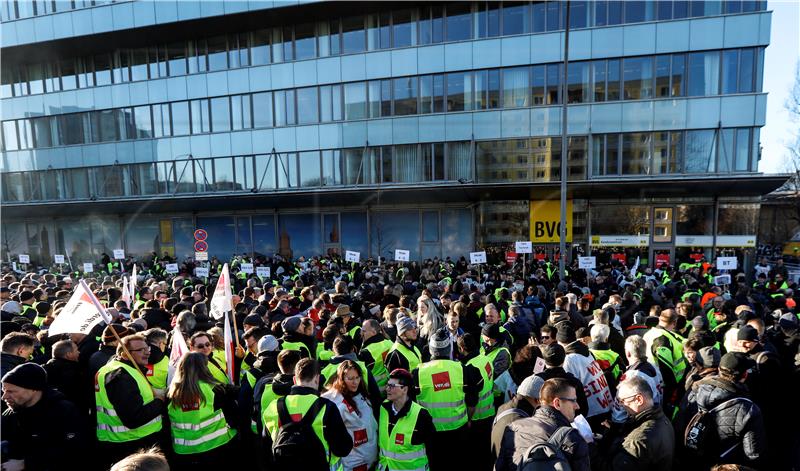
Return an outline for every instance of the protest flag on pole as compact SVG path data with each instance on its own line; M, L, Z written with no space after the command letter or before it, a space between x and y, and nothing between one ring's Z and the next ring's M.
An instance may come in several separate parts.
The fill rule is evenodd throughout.
M172 341L168 366L168 373L167 386L171 384L174 374L183 355L189 351L187 344L183 335L179 328L177 326L173 329L172 336Z
M223 318L227 312L232 311L232 296L228 263L224 264L224 265L216 286L210 305L210 313L214 319L219 320Z
M75 291L65 307L60 312L48 329L48 335L50 336L67 333L78 333L89 334L94 327L102 322L109 324L113 321L104 307L90 290L85 281L81 279Z

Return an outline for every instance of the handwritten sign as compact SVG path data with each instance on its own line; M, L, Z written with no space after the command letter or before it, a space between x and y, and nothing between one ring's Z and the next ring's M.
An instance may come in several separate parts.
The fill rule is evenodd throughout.
M515 244L515 252L519 254L528 254L532 253L532 241L516 241Z
M30 258L28 254L20 254L18 258L19 258L19 262L23 264L29 264L30 262Z
M93 263L90 263L86 262L88 263L83 263L83 271L86 273L91 273L95 270L93 268Z
M114 259L125 259L125 253L123 249L114 249L113 252Z
M60 264L61 264L65 263L65 256L62 254L56 254L55 253L54 258L55 263Z
M360 262L360 252L348 251L346 251L345 256L345 260L348 262L352 262L356 263Z
M242 263L240 267L240 271L247 274L252 274L254 271L254 267L252 263Z
M396 249L395 252L395 261L409 261L410 257L410 251L408 250Z
M263 279L270 278L271 274L270 273L270 267L256 267L256 273L259 278Z
M179 264L174 263L172 264L166 264L165 268L167 273L177 274L179 272L178 265Z
M205 267L199 267L195 268L195 275L200 278L201 277L205 277L206 279L209 275L209 268Z
M596 259L593 255L588 257L578 257L579 264L579 268L582 269L592 269L596 268Z
M475 264L482 264L486 263L487 260L485 251L482 251L478 252L471 252L470 255L470 263L474 265Z

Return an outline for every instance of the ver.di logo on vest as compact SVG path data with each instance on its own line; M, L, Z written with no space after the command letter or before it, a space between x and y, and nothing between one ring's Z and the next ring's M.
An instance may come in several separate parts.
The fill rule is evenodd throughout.
M451 380L450 382L449 372L440 372L432 375L432 379L434 391L437 392L442 390L446 390L451 388Z

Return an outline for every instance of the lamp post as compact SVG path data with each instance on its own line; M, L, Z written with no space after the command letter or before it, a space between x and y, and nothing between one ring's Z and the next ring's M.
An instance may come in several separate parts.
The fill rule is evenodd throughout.
M567 167L568 157L567 124L567 76L569 43L570 1L568 0L564 3L566 8L565 23L564 56L563 65L563 78L561 82L562 115L561 124L561 153L560 204L559 245L559 278L563 279L565 272L567 223L566 219L567 191Z

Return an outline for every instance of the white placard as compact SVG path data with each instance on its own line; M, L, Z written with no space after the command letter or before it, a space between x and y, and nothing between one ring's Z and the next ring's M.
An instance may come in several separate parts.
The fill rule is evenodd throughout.
M406 261L406 262L410 260L410 251L408 250L396 249L395 252L395 261Z
M256 273L259 278L265 279L270 278L271 274L271 270L270 267L256 267Z
M179 272L178 265L177 263L173 263L171 264L166 264L165 267L167 273L170 273L175 274Z
M195 270L195 274L198 278L202 277L206 277L206 279L209 275L209 268L205 267L196 267Z
M17 262L13 261L12 262L12 267L13 271L17 271L18 269Z
M113 252L114 259L125 259L125 253L123 249L114 249Z
M90 263L86 262L88 263L83 263L83 271L86 273L90 273L94 271L93 268L93 263Z
M479 252L471 252L470 255L470 263L473 264L481 264L486 263L486 253L485 251L481 251Z
M65 263L65 256L62 254L55 254L54 257L54 262L58 264L62 264Z
M724 275L715 276L714 279L714 284L717 285L727 285L731 284L731 278L730 274L726 274Z
M254 268L252 263L242 263L240 266L240 271L247 274L251 274L254 272Z
M546 363L544 359L540 357L537 357L535 363L533 371L534 374L544 371L546 368Z
M345 256L345 260L348 262L353 262L357 263L360 262L360 252L348 251L346 251Z
M516 241L515 244L515 252L518 254L528 254L532 253L532 241Z
M19 257L19 263L25 264L29 264L30 262L30 258L28 254L19 254L18 259Z
M596 268L596 257L592 256L587 257L578 257L579 265L579 269L592 269Z
M195 252L195 257L194 257L196 261L207 261L208 259L208 252Z
M737 257L717 257L716 262L716 268L720 270L732 270L737 269L738 265L738 261Z

